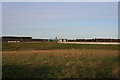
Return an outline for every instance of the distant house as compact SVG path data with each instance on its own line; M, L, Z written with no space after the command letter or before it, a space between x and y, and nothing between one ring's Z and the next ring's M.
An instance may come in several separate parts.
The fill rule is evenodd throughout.
M69 40L65 39L59 39L58 42L67 42Z
M63 42L67 42L67 39L63 39Z

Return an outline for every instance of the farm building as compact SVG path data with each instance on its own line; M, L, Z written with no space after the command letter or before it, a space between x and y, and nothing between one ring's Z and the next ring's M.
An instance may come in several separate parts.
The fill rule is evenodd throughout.
M32 39L32 37L21 37L7 36L3 36L2 38L2 42L120 42L120 39L106 39L102 38L88 39L76 39L72 40L68 39L57 39L57 37L54 39Z
M22 42L31 41L32 39L32 37L20 37L8 36L3 36L2 38L2 42Z
M48 39L32 39L32 37L20 37L8 36L3 36L2 38L2 42L48 42Z
M59 39L58 42L67 42L69 40L65 39Z
M68 40L68 42L120 42L120 39L108 39L100 38L96 38L94 39L80 39L72 40Z

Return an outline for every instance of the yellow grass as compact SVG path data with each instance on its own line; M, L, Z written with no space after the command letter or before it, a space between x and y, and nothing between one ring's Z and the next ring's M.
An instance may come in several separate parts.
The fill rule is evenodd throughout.
M30 77L39 78L45 78L43 77L52 78L90 78L105 78L109 77L109 78L113 77L117 78L118 71L118 62L115 62L115 61L118 56L118 50L102 50L84 49L67 49L65 50L41 50L23 51L3 51L3 66L8 66L3 69L3 76L6 77L14 77L12 76L21 77L27 77L32 78ZM22 69L20 68L21 69L12 70L14 66L22 67ZM41 66L46 67L48 67L47 71L42 68L41 70ZM26 70L25 66L27 66L28 72L24 72L25 68ZM16 74L12 73L12 71L16 72ZM13 74L8 74L9 72L9 71ZM40 76L39 72L40 73L43 72ZM8 69L9 66L11 70ZM37 69L39 71L36 71L36 67ZM31 67L30 69L28 68ZM49 69L50 66L50 71ZM21 71L20 73L18 72ZM27 75L22 75L25 74ZM47 72L44 72L45 71ZM32 76L29 76L30 75Z

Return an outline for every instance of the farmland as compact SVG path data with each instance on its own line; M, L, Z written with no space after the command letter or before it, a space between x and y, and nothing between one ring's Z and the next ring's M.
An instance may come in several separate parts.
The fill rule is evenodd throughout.
M2 43L2 48L3 52L2 57L3 74L3 78L117 78L118 76L118 45L103 45L95 44L97 45L83 44L68 44L50 43Z

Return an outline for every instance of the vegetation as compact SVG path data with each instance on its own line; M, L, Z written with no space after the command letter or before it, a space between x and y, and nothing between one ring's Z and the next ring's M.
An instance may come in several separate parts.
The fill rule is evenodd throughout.
M3 78L117 78L118 76L118 54L117 45L86 45L68 44L48 43L3 43L3 51L2 58L3 74Z
M94 44L95 45L91 44L67 44L53 43L3 43L2 46L2 50L5 51L19 51L23 50L21 51L28 50L48 50L63 49L98 49L96 50L101 49L107 50L105 49L110 50L118 50L118 45L108 45Z

